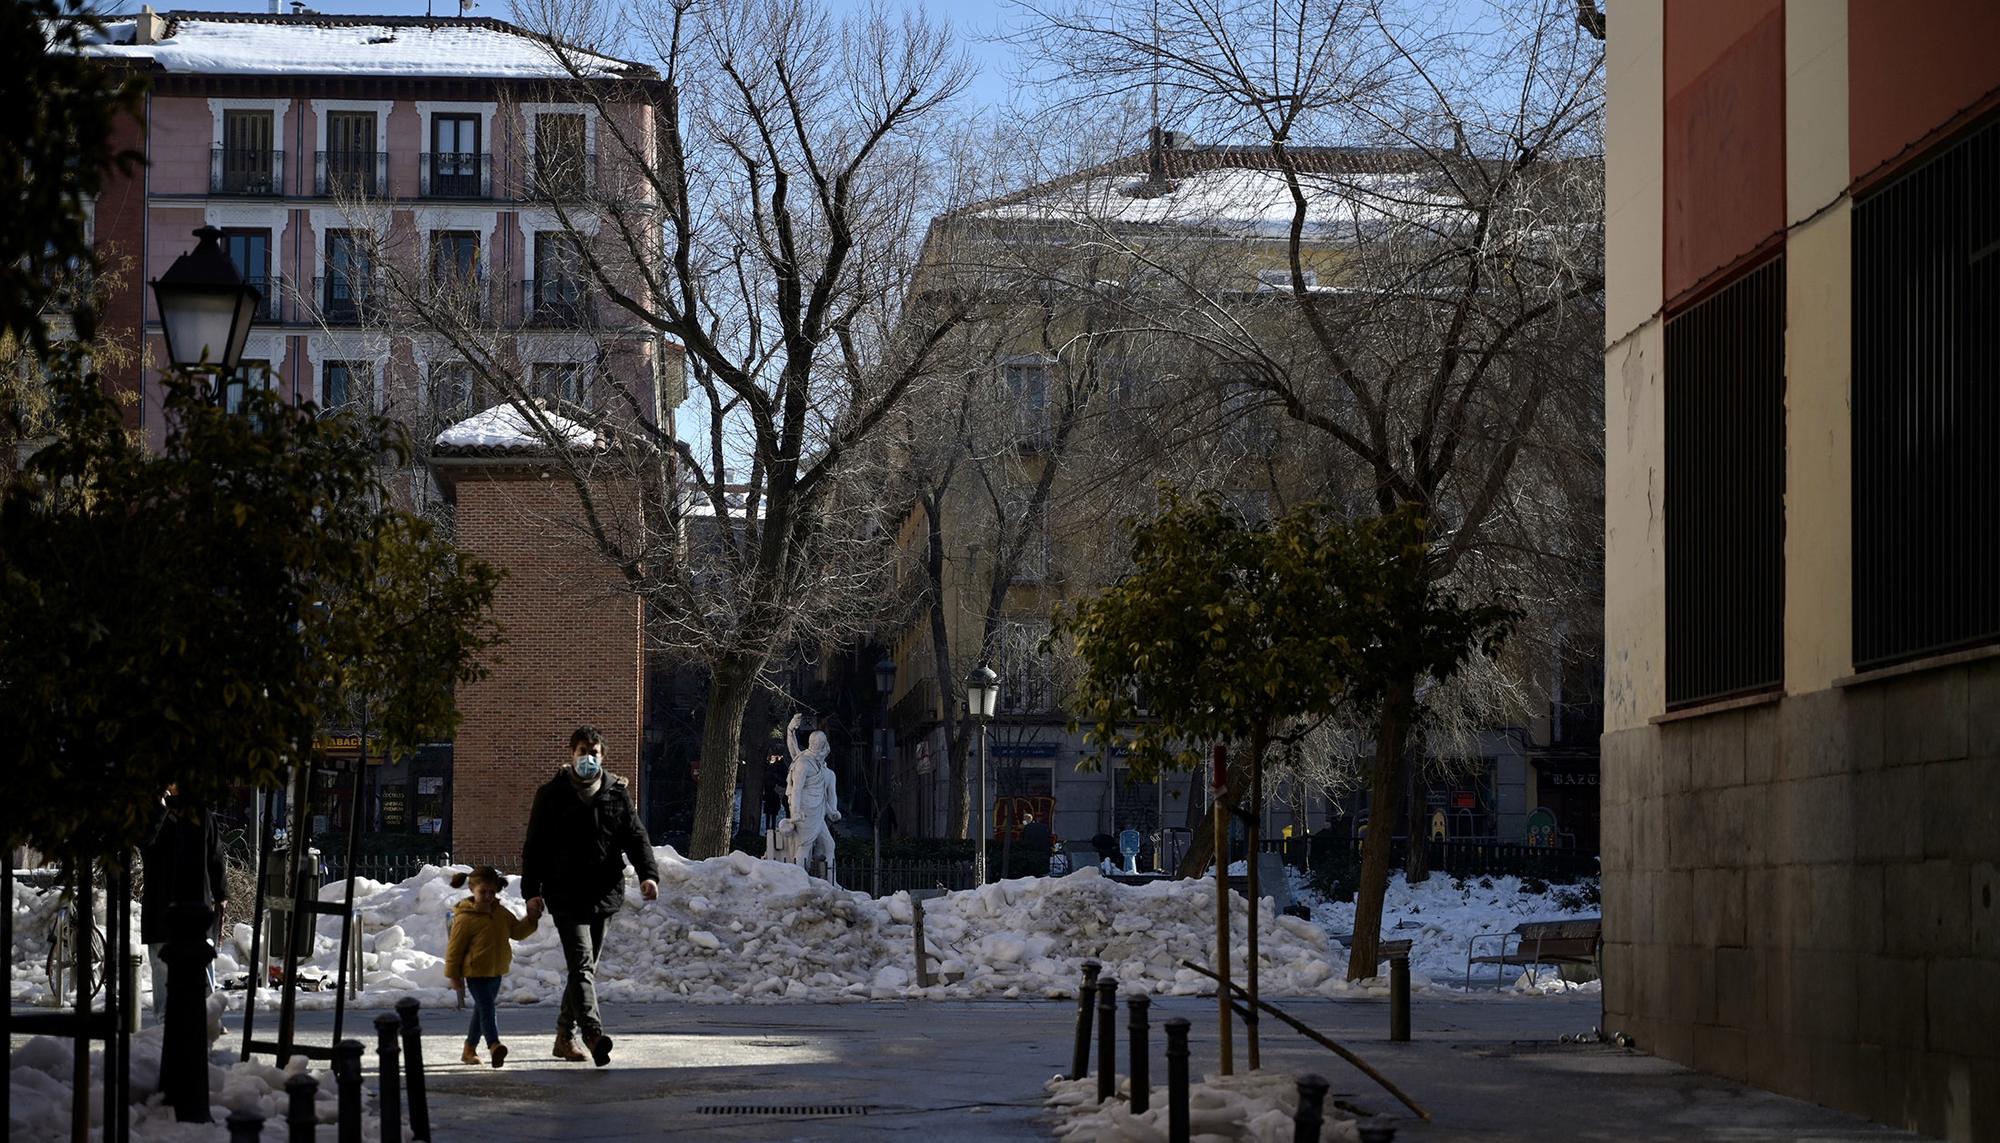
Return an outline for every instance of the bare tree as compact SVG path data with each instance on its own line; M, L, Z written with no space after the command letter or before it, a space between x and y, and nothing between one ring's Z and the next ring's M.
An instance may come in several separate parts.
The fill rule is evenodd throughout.
M1161 120L1219 144L1212 151L1183 151L1161 136L1150 172L1108 172L1072 187L1066 205L1080 235L1145 263L1152 281L1129 307L1130 320L1178 337L1233 385L1262 395L1314 435L1329 458L1322 494L1359 512L1391 513L1407 503L1422 506L1434 548L1429 574L1465 593L1506 598L1555 628L1550 612L1585 611L1600 563L1593 537L1596 481L1569 473L1602 433L1597 353L1602 327L1602 47L1584 33L1568 0L1495 7L1479 28L1446 29L1426 8L1365 0L1111 0L1072 7L1026 3L1036 20L1029 37L1052 71L1078 77L1080 98L1155 94ZM1372 976L1390 843L1427 680L1402 681L1371 727L1367 783L1378 811L1367 836L1350 977Z

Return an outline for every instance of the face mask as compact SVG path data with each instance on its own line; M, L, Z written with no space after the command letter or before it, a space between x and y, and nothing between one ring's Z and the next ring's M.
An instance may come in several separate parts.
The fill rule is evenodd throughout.
M573 764L574 771L579 778L588 781L595 780L602 772L602 763L598 756L592 755L583 755L575 758Z

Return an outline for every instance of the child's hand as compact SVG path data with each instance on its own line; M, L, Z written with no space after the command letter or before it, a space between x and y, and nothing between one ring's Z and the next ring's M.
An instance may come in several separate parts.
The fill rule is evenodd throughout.
M545 911L545 907L540 897L527 902L526 911L526 918L531 921L538 921Z

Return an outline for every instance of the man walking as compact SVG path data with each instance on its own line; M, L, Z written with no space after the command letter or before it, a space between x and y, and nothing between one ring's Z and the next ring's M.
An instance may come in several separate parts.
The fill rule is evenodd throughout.
M584 725L571 734L571 757L535 795L523 844L521 889L531 908L546 907L564 954L568 973L553 1052L555 1058L578 1062L586 1057L575 1045L579 1034L598 1067L608 1064L613 1040L603 1032L594 984L607 921L624 906L624 866L628 859L639 875L643 898L656 901L658 872L649 842L629 794L626 781L604 771L604 738L596 728Z
M141 850L145 876L141 897L141 934L151 962L155 1019L165 1019L169 975L162 951L170 936L170 909L177 905L197 905L209 915L203 926L204 935L214 927L214 918L226 905L224 857L214 817L179 795L177 785L168 785L155 809L151 825ZM204 979L204 998L216 988L212 960Z

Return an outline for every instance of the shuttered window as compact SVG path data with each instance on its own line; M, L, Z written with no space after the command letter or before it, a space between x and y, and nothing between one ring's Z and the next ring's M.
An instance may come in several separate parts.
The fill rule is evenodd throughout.
M2000 134L2000 119L1991 119L1855 204L1853 245L1852 382L1854 654L1856 669L1867 669L2000 640Z
M1785 262L1780 254L1669 319L1666 328L1666 535L1667 701L1672 708L1776 689L1782 683L1785 455Z

